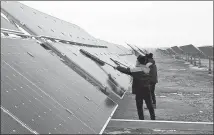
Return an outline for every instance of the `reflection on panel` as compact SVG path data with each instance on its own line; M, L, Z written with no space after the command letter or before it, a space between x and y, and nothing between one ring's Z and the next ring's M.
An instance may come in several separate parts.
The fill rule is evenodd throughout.
M97 133L101 132L107 121L116 108L117 106L114 102L101 92L60 61L57 57L53 56L33 40L9 39L6 38L1 40L1 78L2 82L1 89L1 100L2 106L8 110L23 122L36 131L43 134L54 133L76 134L81 133Z

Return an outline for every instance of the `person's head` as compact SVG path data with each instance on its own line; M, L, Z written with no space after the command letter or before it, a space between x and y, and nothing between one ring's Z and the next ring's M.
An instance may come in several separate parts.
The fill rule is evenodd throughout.
M137 64L141 64L145 65L147 62L147 58L144 56L141 55L137 57Z
M153 58L153 54L151 53L149 53L147 57L152 59Z
M148 57L149 54L144 55L147 57Z

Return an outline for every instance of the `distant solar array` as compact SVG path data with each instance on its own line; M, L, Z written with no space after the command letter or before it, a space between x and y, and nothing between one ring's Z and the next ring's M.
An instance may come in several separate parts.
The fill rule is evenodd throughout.
M179 59L181 58L186 60L187 61L188 61L195 66L198 66L200 68L202 66L208 67L209 74L211 74L213 70L212 64L213 56L213 46L206 46L196 47L191 44L190 45L178 46L180 47L174 46L170 48L162 49L157 49L156 51L162 54L167 55L173 56L174 58ZM201 59L207 59L207 62L204 61L202 65L202 63Z
M204 46L202 47L197 47L208 57L213 58L213 46Z
M183 50L182 50L178 47L177 46L174 46L170 48L176 53L179 54L183 54L184 53Z
M157 49L158 52L161 52L165 54L176 55L176 54L180 55L184 55L186 54L190 56L196 57L200 57L202 58L206 56L207 57L208 57L212 58L213 56L213 46L208 46L196 47L191 44L189 45L180 46L178 47L179 46L174 46L170 48L164 49Z
M167 48L166 51L168 51L169 54L173 55L177 54L170 48Z
M190 44L191 45L180 46L180 47L184 52L184 53L188 54L192 56L203 56L204 54L198 49L194 46Z

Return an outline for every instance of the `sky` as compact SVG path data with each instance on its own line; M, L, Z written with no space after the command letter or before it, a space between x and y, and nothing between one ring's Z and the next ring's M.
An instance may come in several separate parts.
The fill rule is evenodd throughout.
M125 42L136 45L140 47L150 48L167 47L178 46L192 44L196 46L213 45L213 1L20 1L24 4L40 11L77 25L85 30L94 37L113 43L123 45L125 46Z

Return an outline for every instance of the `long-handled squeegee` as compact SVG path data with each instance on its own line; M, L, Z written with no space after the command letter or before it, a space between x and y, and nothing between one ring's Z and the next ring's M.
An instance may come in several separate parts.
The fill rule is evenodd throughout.
M95 62L96 62L99 67L108 75L108 79L107 82L108 82L110 86L113 91L118 91L119 84L112 78L111 74L110 74L106 71L104 70L102 66L104 66L106 64L114 68L115 70L116 67L112 65L101 60L95 56L82 49L80 49L80 52L84 54L86 56Z
M139 56L140 55L144 56L144 53L142 53L139 51L133 48L130 44L126 43L135 53L136 55L136 52Z
M93 55L82 49L80 49L80 53L81 52L89 58L96 62L97 63L101 66L104 66L106 64L114 68L116 67L112 65L106 62L105 62L97 57Z
M109 59L112 60L115 64L120 65L122 65L128 68L128 66L122 63L111 58Z

